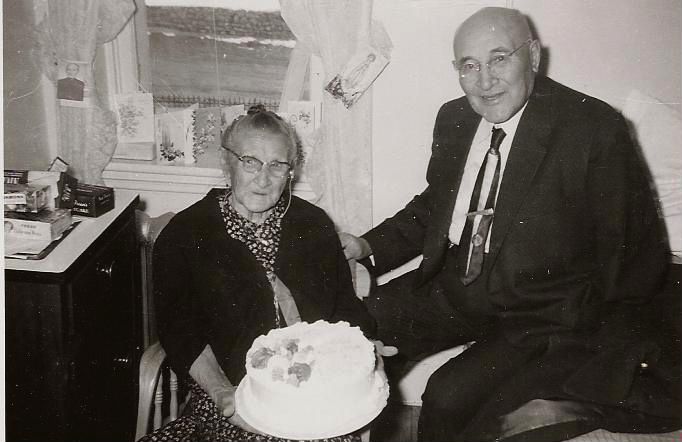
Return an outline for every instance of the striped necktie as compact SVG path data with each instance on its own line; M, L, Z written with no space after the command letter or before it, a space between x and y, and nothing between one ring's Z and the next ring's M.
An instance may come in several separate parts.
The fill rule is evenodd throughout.
M500 167L500 158L499 147L506 135L503 129L493 127L490 148L479 171L470 203L469 211L460 242L463 246L463 241L467 240L467 264L464 275L460 279L464 285L471 284L481 273L483 264L485 247L493 218L495 201L499 183ZM481 194L485 182L489 190L485 195ZM474 234L474 225L478 218L478 224Z

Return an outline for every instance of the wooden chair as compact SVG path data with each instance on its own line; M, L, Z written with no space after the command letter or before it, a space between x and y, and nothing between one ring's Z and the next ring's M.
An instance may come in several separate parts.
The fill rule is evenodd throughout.
M160 343L156 342L145 350L140 362L139 381L138 411L135 440L139 440L143 436L177 418L189 395L183 399L179 400L179 388L177 375L171 369L164 366L166 354ZM169 383L167 390L169 391L168 410L168 416L162 416L165 382Z
M136 213L136 219L138 236L138 240L141 246L141 259L142 265L141 272L143 283L143 299L142 312L144 320L143 325L144 342L145 348L158 340L156 332L156 318L154 310L152 275L152 262L153 248L156 240L163 229L176 213L168 212L156 217L151 217L143 211L138 210Z

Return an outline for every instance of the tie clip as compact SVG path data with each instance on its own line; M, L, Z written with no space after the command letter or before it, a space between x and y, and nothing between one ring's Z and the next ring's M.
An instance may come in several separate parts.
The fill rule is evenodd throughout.
M481 215L483 216L488 215L493 215L494 213L494 209L492 208L486 208L488 209L480 210L476 211L467 213L466 217L471 217Z

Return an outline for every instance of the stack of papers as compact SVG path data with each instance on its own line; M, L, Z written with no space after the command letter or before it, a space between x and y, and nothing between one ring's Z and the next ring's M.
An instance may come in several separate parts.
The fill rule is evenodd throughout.
M45 258L81 221L76 221L69 226L61 235L53 240L45 239L29 239L22 237L11 235L4 235L4 254L6 258L25 259L37 260Z

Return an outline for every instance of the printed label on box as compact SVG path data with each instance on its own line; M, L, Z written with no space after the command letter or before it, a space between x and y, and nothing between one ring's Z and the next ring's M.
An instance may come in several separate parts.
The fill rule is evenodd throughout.
M27 203L26 196L25 194L21 193L5 193L4 196L4 204L7 205L24 205Z

